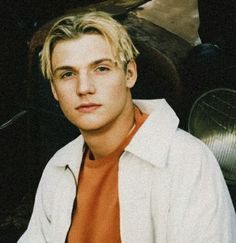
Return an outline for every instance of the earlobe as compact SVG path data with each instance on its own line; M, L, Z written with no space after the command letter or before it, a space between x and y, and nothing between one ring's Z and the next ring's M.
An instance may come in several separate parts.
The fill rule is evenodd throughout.
M53 83L54 82L50 81L51 89L53 95L56 101L57 100L58 102L58 97Z
M137 70L136 63L134 59L130 60L127 66L126 77L126 84L127 88L131 88L135 85L137 78Z

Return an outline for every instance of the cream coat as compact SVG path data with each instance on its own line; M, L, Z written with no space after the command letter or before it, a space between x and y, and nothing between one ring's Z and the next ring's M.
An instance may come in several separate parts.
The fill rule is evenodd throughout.
M178 124L178 119L173 111L164 100L158 100L144 101L138 100L134 102L143 110L150 115L129 144L120 159L119 166L119 186L121 237L123 243L236 243L236 229L235 214L225 182L217 162L212 154L204 144L187 133L177 128ZM37 192L32 216L27 230L18 242L23 243L64 243L70 226L73 203L75 198L84 142L82 137L80 136L57 152L48 163L43 173Z

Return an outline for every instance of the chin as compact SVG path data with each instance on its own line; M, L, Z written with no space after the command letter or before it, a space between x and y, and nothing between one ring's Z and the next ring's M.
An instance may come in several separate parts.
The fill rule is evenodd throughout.
M107 131L111 127L112 123L110 120L106 120L94 121L95 120L91 121L81 122L74 125L77 126L81 132L82 133L92 133L92 132L96 134L97 133L102 133Z
M102 131L104 127L102 126L98 126L92 125L90 126L80 126L79 129L81 133L97 133Z
M89 121L85 122L71 122L82 132L88 132L93 131L95 132L100 130L106 125L101 122Z
M116 117L115 115L110 113L109 117L108 115L99 114L101 115L95 114L88 114L78 117L73 117L72 119L68 119L82 132L80 133L87 132L92 132L96 133L101 132L105 132L110 129L117 119L117 115Z

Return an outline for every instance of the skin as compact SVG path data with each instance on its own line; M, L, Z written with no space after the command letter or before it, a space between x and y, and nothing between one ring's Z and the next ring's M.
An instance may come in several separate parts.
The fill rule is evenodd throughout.
M114 151L125 138L134 124L134 117L133 104L130 90L134 85L137 78L136 63L132 59L128 64L126 70L116 62L109 43L100 35L95 34L85 34L79 38L71 40L61 41L57 43L53 50L51 59L53 76L53 80L51 86L54 97L59 103L61 108L68 120L78 127L95 159L105 156Z

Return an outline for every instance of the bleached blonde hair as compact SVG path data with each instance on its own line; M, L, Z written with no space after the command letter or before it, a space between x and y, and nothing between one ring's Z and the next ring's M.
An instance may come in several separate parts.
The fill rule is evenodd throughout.
M125 28L119 23L115 20L107 13L99 11L94 12L79 14L69 15L61 18L55 23L49 32L47 36L42 50L40 54L41 56L41 69L44 77L52 81L53 77L51 61L52 53L56 45L59 41L63 41L80 38L83 34L98 34L103 36L110 45L115 59L118 63L125 66L130 60L136 58L139 53L128 34Z

